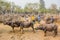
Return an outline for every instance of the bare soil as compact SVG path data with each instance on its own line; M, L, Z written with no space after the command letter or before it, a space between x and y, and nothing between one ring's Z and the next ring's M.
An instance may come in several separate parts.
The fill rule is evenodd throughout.
M31 28L25 28L24 30L24 34L21 34L19 30L19 28L15 28L14 31L15 29L15 33L12 32L12 28L10 26L6 25L0 24L0 40L60 40L60 27L58 23L58 35L56 37L52 37L54 36L53 32L47 32L47 36L45 38L44 36L44 32L41 30L34 30L37 32L35 33L34 34Z

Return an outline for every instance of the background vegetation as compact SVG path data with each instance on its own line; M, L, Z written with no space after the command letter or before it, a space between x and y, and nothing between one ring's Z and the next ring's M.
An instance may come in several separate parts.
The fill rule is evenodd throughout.
M28 12L34 12L47 13L59 13L60 11L60 6L58 9L56 4L51 4L50 8L46 9L48 8L45 8L45 5L44 0L40 0L40 3L30 3L26 4L24 8L19 7L21 6L15 5L16 4L12 2L8 2L4 0L0 0L0 14L4 13L2 14L9 13L15 13Z

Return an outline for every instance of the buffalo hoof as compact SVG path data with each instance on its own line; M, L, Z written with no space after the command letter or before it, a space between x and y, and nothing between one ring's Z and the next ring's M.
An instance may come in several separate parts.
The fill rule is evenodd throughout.
M19 31L21 31L20 29Z
M33 33L36 33L34 30Z
M15 33L15 31L11 31L8 33Z
M24 34L23 30L22 32L21 30L21 34Z
M44 35L45 37L47 36L45 35Z
M11 31L14 33L15 33L15 31Z
M56 37L56 35L52 36L55 37Z
M24 32L21 32L21 34L24 34Z

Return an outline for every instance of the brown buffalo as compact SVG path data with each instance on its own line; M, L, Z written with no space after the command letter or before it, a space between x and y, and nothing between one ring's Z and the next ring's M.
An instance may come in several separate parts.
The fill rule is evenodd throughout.
M34 29L38 30L43 30L45 34L44 36L46 36L47 31L50 32L54 31L54 36L58 35L57 34L57 25L53 24L47 24L45 25L41 25L41 26Z

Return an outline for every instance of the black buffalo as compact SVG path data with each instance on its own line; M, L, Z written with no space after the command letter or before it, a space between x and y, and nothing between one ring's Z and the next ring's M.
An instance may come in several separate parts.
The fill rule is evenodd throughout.
M21 21L20 28L22 34L23 32L23 28L27 28L31 27L33 30L34 33L35 31L34 30L34 26L33 22L26 23L22 22Z
M34 32L34 26L33 22L31 22L27 24L21 21L22 22L17 21L13 22L12 21L8 21L3 23L4 25L8 25L12 27L14 33L14 27L20 27L20 30L22 34L23 32L23 28L27 28L32 27L32 28Z
M14 27L20 27L20 22L16 21L14 22L10 21L5 22L2 24L7 25L8 25L12 27L14 33Z

